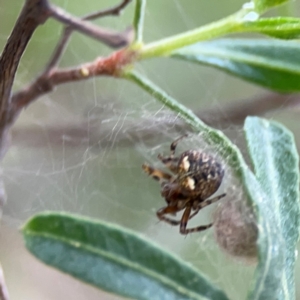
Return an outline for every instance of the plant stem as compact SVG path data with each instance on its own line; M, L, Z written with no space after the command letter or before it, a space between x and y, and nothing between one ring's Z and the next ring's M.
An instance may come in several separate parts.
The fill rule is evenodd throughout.
M133 22L135 33L135 43L142 43L143 36L143 32L144 18L146 6L146 0L136 0L135 12L134 17L134 22Z
M181 104L174 99L164 91L157 86L154 85L151 81L146 78L142 77L141 75L134 71L127 71L129 72L123 73L123 77L134 82L150 94L151 94L162 103L166 106L170 108L173 112L177 113L189 124L190 124L193 129L199 131L204 128L201 127L202 123L199 119L192 111ZM201 123L199 126L199 120ZM204 124L203 122L203 126L207 126Z
M151 57L162 56L166 55L175 50L203 40L207 40L227 34L235 32L239 32L243 28L242 23L243 23L242 19L250 10L243 9L238 12L223 19L190 31L189 31L157 41L144 46L140 51L140 59L151 58Z

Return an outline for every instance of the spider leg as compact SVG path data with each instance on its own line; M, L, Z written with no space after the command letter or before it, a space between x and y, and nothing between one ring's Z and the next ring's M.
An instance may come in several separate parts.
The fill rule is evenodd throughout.
M191 209L191 208L189 205L184 212L184 213L181 220L180 225L180 233L185 235L190 233L192 232L196 232L205 230L209 228L213 225L212 223L210 224L187 229L187 224L190 217Z
M180 233L186 235L190 233L203 231L207 229L208 229L213 226L213 223L211 223L211 224L199 226L197 227L187 229L183 227L180 227Z
M167 214L175 214L182 209L179 209L175 206L168 206L163 208L162 208L157 211L157 216L159 219L160 220L165 222L173 226L179 225L181 221L179 220L174 220L169 218L164 215Z
M189 135L186 134L176 139L170 146L170 156L166 157L160 154L158 155L158 159L161 160L162 163L166 165L166 167L170 169L172 172L176 173L178 165L179 158L176 158L175 156L175 152L178 142Z
M169 174L158 169L156 169L149 165L145 163L142 166L142 168L144 171L146 173L154 179L160 182L161 183L166 181L170 181L172 179L172 175Z
M178 163L179 159L180 158L170 157L164 157L160 154L159 153L158 158L169 170L170 170L174 173L176 173Z
M188 220L195 216L199 211L201 209L215 202L216 202L225 196L227 194L223 194L221 195L211 199L207 199L206 201L202 202L200 202L195 212L191 215L190 216L191 211L191 207L189 205L185 210L181 220L180 227L180 233L183 234L188 234L193 232L197 232L205 230L209 228L213 225L213 223L192 228L186 228L187 226Z
M170 148L170 158L173 158L175 154L175 152L178 142L182 140L183 139L189 135L187 134L186 134L182 136L176 139L176 140L171 143Z
M201 209L209 205L218 201L222 198L226 196L225 192L224 194L222 194L211 199L208 199L202 202L200 202L196 208L195 212L194 212L190 215L189 219L193 218Z

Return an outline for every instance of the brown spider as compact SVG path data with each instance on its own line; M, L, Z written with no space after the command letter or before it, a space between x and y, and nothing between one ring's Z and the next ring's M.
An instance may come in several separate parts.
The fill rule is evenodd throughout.
M158 158L173 174L173 175L154 168L146 163L142 165L143 170L161 184L161 194L165 199L167 206L162 208L157 211L157 217L161 220L175 226L180 224L180 234L186 234L201 231L207 229L214 224L205 225L192 228L186 228L188 221L192 218L203 208L219 200L227 194L222 194L211 199L207 199L217 191L222 181L224 174L224 170L221 164L208 154L194 150L189 150L182 153L179 157L175 157L176 146L180 140L188 135L184 135L175 140L170 146L170 157L165 157L158 154ZM174 215L184 209L184 212L180 221L168 218L164 215L170 214Z

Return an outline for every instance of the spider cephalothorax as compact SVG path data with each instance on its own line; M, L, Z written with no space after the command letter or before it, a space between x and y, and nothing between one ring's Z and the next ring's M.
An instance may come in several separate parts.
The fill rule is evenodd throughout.
M225 196L225 194L209 199L207 199L217 191L222 181L224 174L224 170L221 164L215 160L215 158L203 152L195 150L189 150L182 153L179 157L175 157L175 152L177 143L186 136L182 136L173 142L170 147L171 152L169 157L165 157L161 155L157 156L161 161L173 174L173 175L154 168L147 164L143 164L143 170L149 175L161 183L161 194L167 202L167 206L157 211L158 218L172 225L180 225L180 233L185 234L204 230L212 226L212 224L197 227L188 229L186 228L188 220L195 216L202 208L215 202ZM185 208L181 221L171 219L165 216L167 214L175 214Z

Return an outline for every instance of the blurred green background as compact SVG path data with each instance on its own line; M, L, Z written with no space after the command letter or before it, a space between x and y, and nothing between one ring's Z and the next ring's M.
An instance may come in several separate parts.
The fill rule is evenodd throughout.
M164 205L159 190L159 185L142 173L141 165L145 160L159 167L156 157L159 152L167 153L172 140L180 134L175 126L165 125L169 117L168 112L150 96L128 82L104 77L59 86L55 91L40 98L25 110L13 129L12 145L3 162L3 176L8 198L1 227L0 258L5 274L12 300L48 300L52 299L61 300L70 297L74 300L85 299L120 299L116 296L111 295L84 284L40 263L25 250L19 229L26 219L39 211L50 210L68 211L119 224L137 231L175 253L210 277L213 282L225 290L232 300L245 299L254 268L234 261L219 250L213 238L212 230L187 236L181 236L178 229L157 221L155 211ZM138 69L177 99L190 108L200 111L213 106L221 108L226 103L236 103L267 91L209 68L196 66L182 62L164 59L155 59L140 63ZM244 1L150 0L147 5L145 20L145 43L191 29L223 17L239 9ZM14 91L19 89L33 80L43 68L60 36L62 25L50 19L36 31L22 59L15 82ZM111 49L78 33L74 33L68 47L61 60L60 66L65 67L81 64L111 53ZM2 50L20 11L23 1L0 1L0 44ZM112 5L112 1L62 1L56 0L56 4L77 17ZM300 145L299 128L299 107L291 109L280 109L269 113L267 117L281 122L295 133L298 149ZM94 22L99 25L121 31L131 24L134 3L130 3L121 17L107 17ZM239 144L242 138L242 128L232 124L223 129ZM212 208L207 208L196 220L198 225L210 221ZM299 15L299 3L293 2L291 7L282 8L281 12ZM300 269L298 264L296 277L297 299L300 299ZM187 141L181 147L190 147Z

